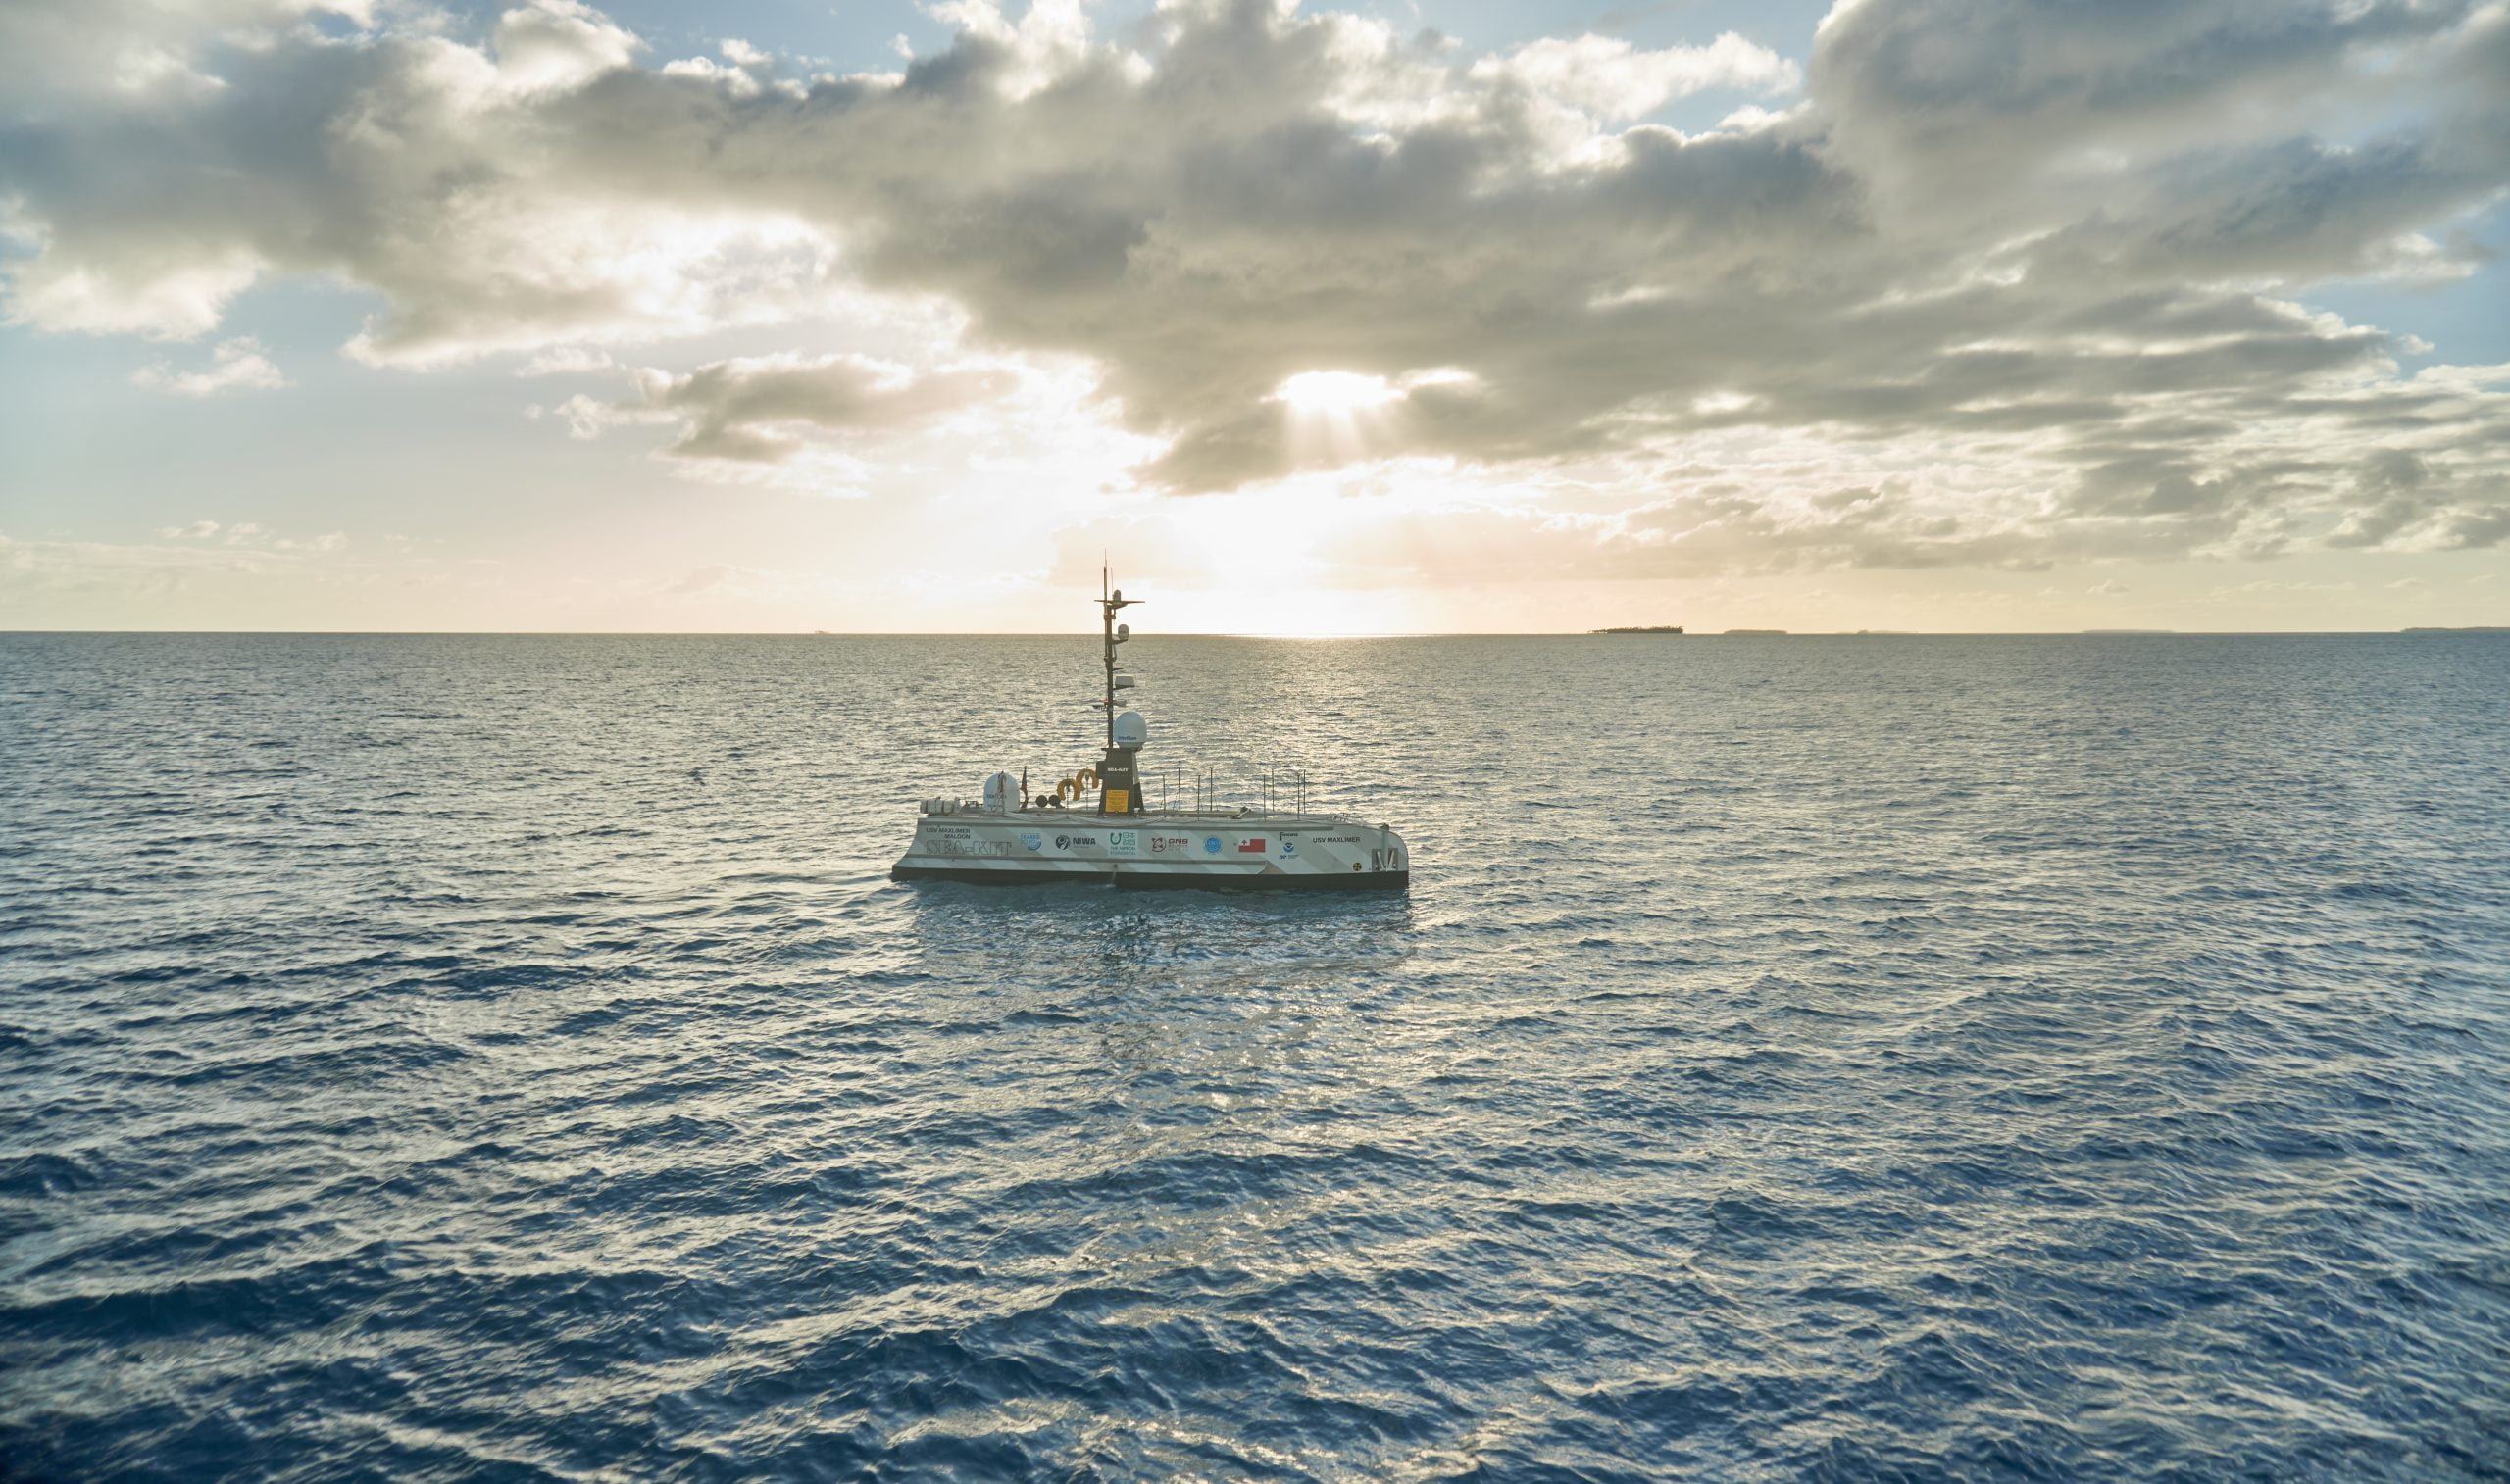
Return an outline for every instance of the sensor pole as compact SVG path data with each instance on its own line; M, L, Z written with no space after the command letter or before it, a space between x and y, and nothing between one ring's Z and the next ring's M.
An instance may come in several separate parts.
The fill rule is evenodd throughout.
M1100 814L1139 814L1144 808L1138 782L1135 753L1116 746L1117 691L1116 676L1118 644L1117 615L1120 610L1145 600L1124 600L1120 590L1111 589L1111 569L1102 563L1102 622L1105 686L1103 704L1107 746L1100 768Z

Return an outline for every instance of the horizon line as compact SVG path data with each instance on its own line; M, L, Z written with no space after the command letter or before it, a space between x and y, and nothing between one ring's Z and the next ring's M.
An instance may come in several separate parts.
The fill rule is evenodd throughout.
M1448 638L1605 638L1722 639L1726 638L2142 637L2317 637L2380 635L2510 633L2510 624L2480 625L2410 625L2393 628L2182 629L2152 627L1966 630L1873 629L1855 630L1794 630L1745 627L1674 633L1618 633L1607 630L1403 630L1296 633L1256 630L1163 632L1146 638L1330 640ZM127 628L28 627L0 629L0 637L38 636L431 637L990 638L1090 637L1078 630L850 630L574 629Z

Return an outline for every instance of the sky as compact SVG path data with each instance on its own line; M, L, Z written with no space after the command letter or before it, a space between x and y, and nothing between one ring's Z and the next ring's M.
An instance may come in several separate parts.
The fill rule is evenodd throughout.
M1102 559L1140 597L1145 630L1303 634L1576 630L1613 624L1940 631L2378 629L2510 621L2510 0L1720 0L906 4L363 0L12 0L0 9L0 628L681 631L1059 631L1087 628Z

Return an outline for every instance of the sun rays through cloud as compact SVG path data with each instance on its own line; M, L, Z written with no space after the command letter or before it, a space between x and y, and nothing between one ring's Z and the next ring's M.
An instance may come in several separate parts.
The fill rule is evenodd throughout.
M1297 462L1342 464L1368 458L1373 446L1381 446L1395 420L1389 409L1401 401L1402 393L1382 377L1350 371L1322 371L1297 373L1283 380L1275 394L1289 416L1291 453Z

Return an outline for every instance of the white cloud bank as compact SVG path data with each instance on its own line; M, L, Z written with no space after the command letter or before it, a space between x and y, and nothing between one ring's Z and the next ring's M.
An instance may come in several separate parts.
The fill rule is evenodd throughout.
M1161 448L1136 477L1180 494L1232 489L1350 465L1549 473L1581 491L1577 509L1467 504L1381 526L1371 562L1432 579L1484 563L1584 576L2281 553L2312 546L2447 550L2510 536L2510 368L2398 370L2406 344L2292 306L2291 293L2338 277L2445 278L2482 266L2467 222L2510 191L2510 7L2493 0L2199 0L2118 15L2065 0L1856 0L1830 15L1803 69L1744 37L1648 52L1595 36L1552 38L1483 59L1349 15L1216 0L1166 6L1138 38L1099 38L1076 5L1041 2L1015 22L975 0L948 7L957 42L891 74L796 78L752 46L670 62L586 5L550 0L510 10L477 42L427 12L236 2L194 9L34 3L0 28L0 51L41 57L0 132L10 319L45 330L200 337L253 282L308 274L368 287L385 307L346 349L366 363L424 369L500 353L598 360L595 347L840 317L868 293L948 301L971 341L930 366L776 356L646 373L627 399L570 403L578 430L635 419L672 422L678 460L749 467L975 410L1012 392L1019 356L1079 357L1098 370L1097 406ZM1671 98L1715 87L1767 98L1702 136L1636 122ZM1364 407L1308 407L1280 389L1321 372L1386 390Z

